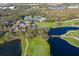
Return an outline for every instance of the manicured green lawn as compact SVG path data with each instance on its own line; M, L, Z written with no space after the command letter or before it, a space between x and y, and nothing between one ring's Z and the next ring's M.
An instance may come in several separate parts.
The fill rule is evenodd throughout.
M36 23L39 28L47 28L54 27L58 27L59 26L57 22L40 22Z
M71 38L64 38L65 42L66 41L73 46L78 47L79 49L79 41L76 40Z
M53 27L51 28L56 27L61 27L72 26L79 22L79 20L70 20L66 21L62 21L61 24L58 24L58 22L38 22L36 23L39 28L44 28L49 27L47 28Z
M52 23L48 22L38 22L37 25L40 29L41 28L52 27Z
M64 35L68 36L74 36L79 38L79 30L70 30L72 31L67 31L69 32Z
M43 39L40 37L35 37L32 39L23 38L21 35L21 48L22 54L20 55L24 56L25 54L25 50L27 46L26 55L29 56L49 56L50 54L50 48L48 42L47 42ZM28 47L27 44L26 39L27 41L28 39Z
M68 20L70 21L65 22L67 21L62 22L62 25L60 26L71 26L77 24L75 23L79 23L79 20Z
M74 46L79 48L79 41L72 38L64 38L65 42L66 41L70 44ZM66 34L64 35L69 36L74 36L79 38L79 30L75 30L77 31L70 31Z
M49 56L50 54L50 48L48 43L41 38L40 37L36 37L32 39L29 41L29 47L27 53L28 56Z

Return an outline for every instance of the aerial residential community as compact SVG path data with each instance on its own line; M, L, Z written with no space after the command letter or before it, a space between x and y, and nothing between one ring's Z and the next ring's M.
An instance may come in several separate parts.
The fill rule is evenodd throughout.
M0 3L0 56L79 56L79 3Z

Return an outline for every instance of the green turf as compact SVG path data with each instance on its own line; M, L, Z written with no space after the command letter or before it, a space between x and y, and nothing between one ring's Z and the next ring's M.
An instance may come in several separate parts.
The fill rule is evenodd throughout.
M66 41L73 46L78 47L79 49L79 41L72 38L64 38L65 42ZM74 36L79 38L79 30L75 30L77 31L70 31L64 35L68 36Z
M50 54L50 48L48 43L41 38L37 37L34 38L29 41L29 47L27 53L28 51L27 55L30 56L49 56Z
M79 23L79 20L69 20L66 22L67 21L62 22L62 26L71 26L77 24L75 23Z
M79 38L79 30L72 30L70 31L69 31L64 35L69 36L74 36Z
M66 41L73 46L77 47L78 49L79 47L79 41L76 40L71 38L64 38L65 42Z
M61 27L72 26L76 24L76 22L79 26L78 22L79 24L79 20L67 20L67 22L65 21L61 21L60 24L57 22L38 22L36 23L39 28L44 28L49 27L47 28L53 27L51 28L57 27Z

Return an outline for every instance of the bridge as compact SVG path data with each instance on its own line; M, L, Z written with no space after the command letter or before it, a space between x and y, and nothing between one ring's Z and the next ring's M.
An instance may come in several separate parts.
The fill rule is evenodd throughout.
M48 37L62 37L59 35L51 35Z

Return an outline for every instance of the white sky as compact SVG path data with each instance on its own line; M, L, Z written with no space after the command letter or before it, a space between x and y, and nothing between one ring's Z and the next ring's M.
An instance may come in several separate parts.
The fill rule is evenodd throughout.
M78 3L79 1L79 0L0 0L0 3Z

